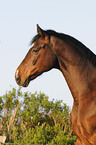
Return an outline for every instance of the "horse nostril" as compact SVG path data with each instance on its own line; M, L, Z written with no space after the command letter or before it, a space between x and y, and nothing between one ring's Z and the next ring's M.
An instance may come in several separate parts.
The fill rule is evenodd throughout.
M19 85L21 78L20 80L20 76L18 76L16 77L16 81Z
M20 78L18 69L15 74L15 77L17 84L20 84L21 79Z

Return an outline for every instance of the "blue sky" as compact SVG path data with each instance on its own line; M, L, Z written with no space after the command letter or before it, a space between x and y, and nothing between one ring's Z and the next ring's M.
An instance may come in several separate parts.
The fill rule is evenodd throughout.
M37 32L36 28L36 24L38 24L44 29L52 29L58 31L56 32L60 32L68 34L76 38L86 45L89 48L95 53L96 53L96 1L94 0L90 1L86 0L81 0L79 1L75 0L69 1L71 0L50 0L46 1L42 0L4 0L0 0L0 96L4 94L5 94L6 90L8 91L13 88L13 87L18 88L18 86L15 81L14 75L16 69L25 56L28 51L30 47L29 45L30 41L32 38ZM47 95L48 95L50 100L54 98L55 100L57 99L64 100L62 101L71 107L72 107L73 102L71 94L68 88L64 78L61 72L57 70L52 70L49 72L44 74L33 81L31 82L27 88L22 88L22 91L28 91L34 93L35 91L39 92L39 91L43 92Z

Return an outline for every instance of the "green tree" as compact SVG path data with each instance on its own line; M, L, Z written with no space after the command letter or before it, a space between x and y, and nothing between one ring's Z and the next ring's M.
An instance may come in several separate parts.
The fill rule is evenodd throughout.
M7 137L7 142L14 143L31 144L46 144L50 145L54 144L67 145L74 145L76 140L76 138L73 133L71 129L70 118L70 110L68 106L61 101L60 100L53 101L55 100L50 101L48 100L49 98L44 93L34 94L28 92L22 93L21 88L17 90L13 88L12 91L10 91L4 95L0 97L0 101L1 105L0 104L1 118L1 126L0 124L1 131L0 135L6 135Z
M19 118L20 106L19 98L20 94L20 88L17 92L15 88L13 88L12 91L10 91L4 95L0 97L0 100L2 100L1 103L1 107L0 114L1 114L0 116L1 120L1 124L0 126L1 130L0 135L6 135L8 140L11 140L9 141L13 140L12 134L12 130L17 123Z

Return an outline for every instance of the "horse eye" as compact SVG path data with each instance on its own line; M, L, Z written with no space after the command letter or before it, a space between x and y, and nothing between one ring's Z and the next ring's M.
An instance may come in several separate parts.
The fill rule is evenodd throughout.
M35 52L35 53L39 51L38 49L32 49L34 50L31 52Z

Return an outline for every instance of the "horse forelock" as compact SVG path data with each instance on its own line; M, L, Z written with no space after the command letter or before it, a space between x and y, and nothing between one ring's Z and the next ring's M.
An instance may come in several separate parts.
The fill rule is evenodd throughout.
M30 44L31 45L42 36L39 34L38 34L34 36L31 41Z

